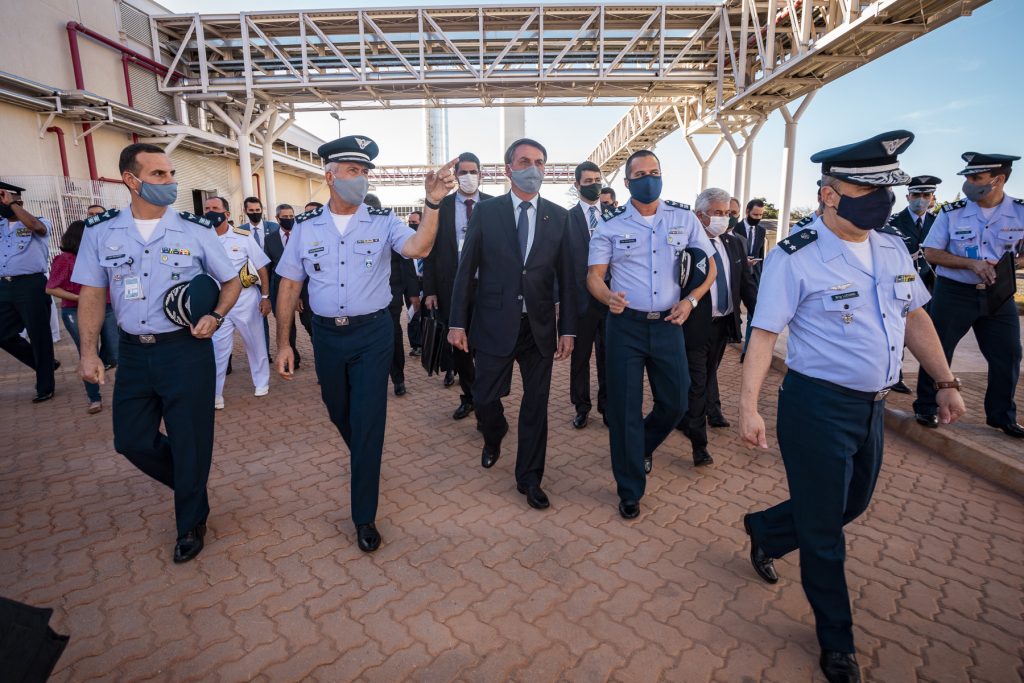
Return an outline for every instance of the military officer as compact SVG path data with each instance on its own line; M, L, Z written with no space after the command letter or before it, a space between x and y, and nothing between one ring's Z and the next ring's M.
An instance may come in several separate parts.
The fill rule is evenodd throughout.
M160 147L139 142L122 149L119 164L123 182L131 193L131 204L121 210L114 209L89 219L71 280L82 286L79 302L81 346L80 376L86 381L104 384L104 366L97 354L99 331L103 322L108 289L120 330L119 363L113 398L114 448L146 474L173 489L178 533L173 558L176 563L189 561L202 551L209 508L207 485L213 446L215 361L211 338L238 297L241 286L207 219L168 208L177 198L173 164ZM206 272L222 285L214 310L183 329L165 310L165 299L172 289ZM160 431L161 419L166 426L166 435Z
M933 300L929 308L944 349L947 361L951 362L956 346L969 329L973 328L979 347L989 366L988 381L984 403L987 424L1014 438L1024 438L1024 427L1018 424L1014 396L1019 378L1022 355L1019 316L1012 296L998 310L990 311L986 301L986 289L995 282L995 265L1004 254L1012 253L1017 270L1024 266L1024 201L1005 194L1005 185L1019 156L967 152L961 156L967 166L957 174L966 177L962 190L966 198L944 205L922 245L927 259L935 268L937 275ZM936 391L932 376L922 370L918 375L917 398L914 404L915 417L920 424L932 428L938 427Z
M36 372L36 396L31 400L34 404L52 399L55 390L53 337L50 330L51 299L45 292L49 264L48 235L51 227L46 219L35 217L23 208L21 194L25 189L6 183L0 183L0 347ZM31 343L19 335L26 329Z
M606 322L607 384L607 409L612 467L620 500L619 513L624 519L636 519L652 463L652 453L670 433L686 412L689 378L682 325L714 281L717 272L712 261L702 284L680 301L680 253L692 246L710 255L714 249L696 216L686 204L660 199L662 183L660 163L653 151L641 150L633 153L625 163L626 184L632 199L623 206L603 214L604 221L593 234L589 247L588 290L598 301L610 307ZM643 375L646 367L654 400L653 411L642 419ZM610 269L611 289L604 282Z
M213 337L216 365L215 410L224 409L223 389L234 342L234 331L239 332L246 350L255 396L262 397L269 393L269 362L267 342L263 333L264 322L271 309L269 290L270 280L267 266L271 261L256 241L249 223L234 227L229 224L230 213L227 200L214 195L204 202L204 217L211 222L221 245L239 276L242 292Z
M894 200L890 187L910 181L899 168L898 157L913 141L913 133L899 130L815 154L810 161L821 163L823 214L768 253L760 288L772 295L760 298L753 320L754 330L744 363L740 411L742 436L747 445L767 448L764 422L758 412L758 395L769 368L777 335L789 326L786 375L779 393L777 432L791 499L766 510L744 516L744 526L751 540L751 561L760 577L771 584L779 581L772 560L799 549L802 585L813 610L821 652L820 665L828 681L860 681L854 646L851 611L844 573L844 525L859 516L868 505L882 461L884 397L899 372L904 341L923 365L942 380L939 402L943 421L955 421L965 409L928 315L921 308L930 298L899 235L886 225Z
M438 203L456 184L452 162L427 174L425 209L419 230L415 232L388 209L372 209L363 203L369 187L368 175L379 146L367 136L351 135L322 145L317 152L325 163L325 178L332 194L328 206L298 215L293 232L276 269L281 278L278 297L278 342L277 371L287 381L293 377L293 352L287 340L303 280L310 278L309 299L313 314L313 342L316 370L327 411L350 451L352 514L359 548L370 553L378 548L382 539L375 525L385 425L388 377L394 342L388 306L393 298L389 282L392 250L407 258L424 258L429 252L436 236Z

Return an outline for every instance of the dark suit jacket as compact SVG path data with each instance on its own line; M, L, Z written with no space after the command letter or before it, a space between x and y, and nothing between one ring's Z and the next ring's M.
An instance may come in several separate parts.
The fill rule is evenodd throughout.
M391 250L391 269L389 282L393 296L392 305L400 305L404 307L404 298L418 297L420 293L419 283L413 260L404 258L393 250Z
M588 219L578 202L569 212L571 245L574 262L577 304L578 315L583 316L589 312L598 313L607 311L607 307L592 296L589 292L586 282L587 278L590 234ZM599 222L600 218L600 207L598 207Z
M912 215L907 208L890 217L889 225L895 227L902 233L904 242L912 257L921 250L921 246L928 234L935 219L935 215L930 212L925 213L923 225L923 229L918 230L916 223L917 217ZM915 266L922 279L930 291L934 278L934 272L932 266L924 259L923 254L914 260Z
M272 305L276 308L276 303L279 285L281 277L276 273L277 266L283 254L284 246L281 230L279 229L266 235L266 239L264 245L264 251L271 262L268 266L271 274L270 279L270 293ZM303 283L300 295L300 299L304 306L308 308L308 277Z
M561 315L556 327L554 293L557 280L562 310L576 311L576 292L568 214L565 209L543 198L539 198L533 245L524 265L519 247L512 202L509 194L483 201L474 208L454 283L449 325L454 328L465 328L469 312L469 293L474 274L479 272L472 322L469 332L470 345L477 350L496 356L512 356L517 342L524 298L534 339L541 354L547 357L555 353L558 336L575 334L577 315Z
M739 342L743 339L740 313L740 301L747 307L748 315L752 315L755 309L757 296L757 287L747 260L745 240L735 235L723 234L721 238L728 258L730 289L730 298L733 304L733 310L730 316L729 341ZM700 301L697 307L684 324L684 333L687 345L692 348L707 340L712 317L711 296L710 291Z
M423 296L438 296L438 310L442 320L448 320L450 313L453 287L459 260L458 245L458 238L456 234L455 211L461 208L457 203L455 193L451 193L440 202L438 221L438 230L431 253L423 260ZM479 196L480 202L493 197L480 191ZM474 214L480 203L473 206Z
M765 258L766 231L762 225L753 228L747 224L745 219L735 226L734 232L746 240L748 248L748 255L757 258ZM751 253L750 249L754 250Z

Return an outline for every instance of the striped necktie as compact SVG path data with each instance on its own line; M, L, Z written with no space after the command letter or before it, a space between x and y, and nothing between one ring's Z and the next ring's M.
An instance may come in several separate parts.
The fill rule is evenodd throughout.
M596 229L598 224L597 217L597 211L596 207L592 206L589 209L589 229L591 236Z

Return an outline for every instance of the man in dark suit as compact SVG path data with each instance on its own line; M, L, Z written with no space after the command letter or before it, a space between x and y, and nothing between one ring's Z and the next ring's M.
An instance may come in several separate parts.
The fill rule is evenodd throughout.
M745 240L748 262L754 275L755 282L759 280L766 247L766 230L760 223L764 214L765 203L764 199L754 198L747 203L744 219L736 225L734 232Z
M276 216L280 229L268 233L265 237L264 250L271 261L270 269L271 277L270 287L271 303L275 317L277 317L277 296L280 276L276 274L276 269L295 223L295 215L293 207L288 204L280 204L276 210ZM299 319L311 338L311 312L309 306L308 283L304 283L300 294L299 307ZM289 337L289 342L294 354L294 369L299 369L300 355L296 345L296 327L293 321Z
M509 428L500 399L511 381L514 361L519 363L524 387L518 429L518 451L515 472L518 491L526 496L529 506L542 510L550 505L541 487L546 453L548 402L553 359L563 360L571 356L576 326L576 293L567 210L539 196L547 157L546 149L537 141L522 139L512 143L505 154L505 171L512 184L511 193L482 202L473 211L453 287L448 341L464 352L475 351L476 380L473 386L473 401L485 443L482 453L482 467L491 468L499 458L501 442ZM468 325L473 274L478 275L472 325ZM557 321L554 297L556 284L563 313Z
M569 212L570 232L575 269L575 281L577 288L577 332L571 360L570 381L570 398L577 411L572 423L577 430L586 427L591 407L590 360L595 347L598 380L597 409L603 417L606 404L604 324L608 309L590 294L586 286L590 238L600 223L601 170L594 162L586 161L575 167L575 184L580 200Z
M480 161L471 151L459 155L455 171L459 185L456 193L448 195L441 201L438 218L438 232L432 251L423 262L423 284L424 306L429 310L436 310L441 320L448 324L451 316L453 287L470 220L477 205L493 196L479 191L480 177ZM473 385L476 377L472 350L467 352L453 347L449 367L446 363L446 371L457 373L461 391L460 404L453 414L453 419L459 420L468 416L474 409ZM471 273L467 294L467 317L463 322L465 326L471 328L477 281Z
M741 341L740 301L746 306L749 316L753 315L756 303L757 290L748 260L746 241L726 231L728 225L729 193L717 188L709 188L698 194L694 209L715 251L709 255L716 263L716 276L710 290L710 296L704 297L684 324L690 381L686 414L678 426L691 441L694 466L710 465L714 460L707 449L707 424L729 426L718 406L716 416L714 402L718 400L717 372L727 343Z

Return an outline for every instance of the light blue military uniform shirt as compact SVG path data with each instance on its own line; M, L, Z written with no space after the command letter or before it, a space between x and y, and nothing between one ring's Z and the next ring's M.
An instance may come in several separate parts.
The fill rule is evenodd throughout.
M987 220L979 205L966 199L944 205L921 247L940 249L961 257L997 261L1005 252L1010 251L1020 254L1024 240L1024 201L1004 194L1004 198ZM978 275L967 269L950 268L940 265L935 267L936 275L968 284L979 284L983 281Z
M52 227L47 219L40 218L47 230L46 235L38 235L19 221L10 221L0 217L0 277L44 273L48 270L49 262L48 235L51 234Z
M164 295L172 287L205 272L222 284L238 276L208 220L186 212L165 211L148 241L143 239L137 228L129 207L122 210L113 209L88 220L71 280L80 285L95 287L109 287L110 298L118 324L127 333L136 335L166 333L182 329L166 317L163 305Z
M917 272L898 231L889 227L869 233L873 273L869 272L844 241L827 228L820 217L782 242L768 253L760 280L758 304L752 323L753 327L779 334L788 324L789 332L786 365L797 372L859 391L876 392L896 382L901 368L906 316L926 303L930 297Z
M392 299L390 284L390 249L400 254L405 242L416 233L388 209L375 210L364 204L351 217L344 235L340 235L327 207L298 216L290 238L276 269L277 275L300 282L309 277L309 297L311 309L315 314L326 317L345 317L369 314L387 307Z
M592 236L590 243L588 265L609 264L612 291L625 291L629 308L645 312L666 311L680 301L679 266L679 254L688 247L700 248L709 256L715 252L699 220L686 204L663 200L658 203L653 225L637 212L631 201L613 211L605 212L602 222Z

